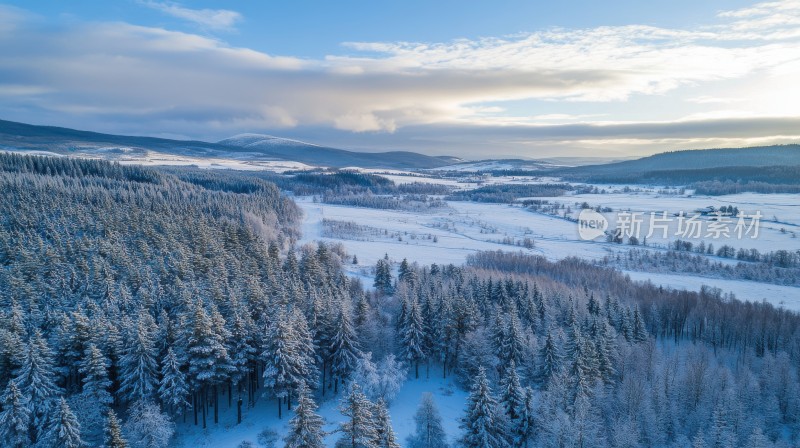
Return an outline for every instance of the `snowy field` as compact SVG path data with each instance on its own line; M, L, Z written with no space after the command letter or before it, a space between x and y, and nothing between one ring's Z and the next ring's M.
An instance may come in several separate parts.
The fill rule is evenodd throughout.
M643 213L642 235L647 234L650 213L654 212L658 217L664 211L671 220L669 224L668 241L674 241L678 226L678 221L675 215L683 211L688 218L696 211L708 207L718 208L731 206L735 207L747 215L761 213L758 237L754 239L748 235L738 238L734 231L738 219L729 217L730 238L705 238L711 217L702 217L703 225L702 237L698 239L683 238L688 241L712 243L717 248L723 244L746 249L755 248L762 252L766 252L784 249L800 249L800 194L769 194L747 193L721 196L683 195L664 195L652 190L644 192L637 192L602 194L578 194L560 197L536 198L570 206L573 210L572 217L577 217L579 211L575 205L585 202L594 207L598 205L611 208L614 212L602 214L612 222L616 222L617 213L623 211ZM655 237L650 242L664 245L665 241ZM660 231L656 230L655 235L660 237ZM746 224L751 223L748 217Z
M204 431L200 425L193 426L193 414L187 414L186 423L177 423L177 447L196 448L234 448L244 441L249 441L258 447L257 436L263 430L268 428L276 432L280 439L275 446L283 446L282 439L288 431L287 423L292 414L284 412L283 419L277 419L277 406L274 400L260 398L253 409L243 409L243 423L236 425L236 402L229 408L227 404L227 397L220 397L220 421L219 426L213 424L213 420L209 420L208 429ZM431 393L440 412L450 442L454 442L459 435L458 420L462 415L468 393L455 386L450 378L441 380L441 369L431 368L430 379L425 379L422 367L419 380L408 379L400 391L396 400L392 402L389 408L393 426L399 443L405 447L405 440L414 430L413 416L416 411L423 393L427 392ZM341 392L336 398L329 394L326 400L321 402L318 412L326 422L324 429L331 434L325 440L327 446L333 447L339 435L336 431L345 418L338 412L339 400L345 393Z
M556 260L571 256L595 260L632 247L600 241L584 241L579 238L576 223L557 217L529 211L519 206L451 201L449 207L426 213L380 210L315 203L309 198L296 198L305 213L302 243L318 240L343 243L349 254L358 256L359 266L345 266L353 274L369 280L370 268L387 253L396 262L404 258L423 264L461 264L469 254L484 250L523 251ZM768 220L761 223L758 239L732 237L724 240L706 240L718 248L723 244L745 249L756 248L762 252L783 249L800 250L800 239L790 235L800 221L800 201L796 195L772 195L744 194L716 197L683 197L658 194L652 191L644 193L577 195L547 199L571 204L585 201L591 204L644 212L663 210L671 213L710 206L735 205L741 208L757 207ZM658 273L628 272L634 280L650 280L655 284L677 289L699 290L703 285L720 289L742 300L758 301L767 300L778 306L800 311L800 288L756 282L693 276L682 273ZM322 219L357 223L379 231L376 235L366 238L326 234ZM529 249L521 246L525 238L533 238L535 246ZM712 261L733 264L737 261L718 257L709 257ZM667 241L656 242L657 246L666 246ZM652 247L647 250L664 251L659 247ZM773 216L778 217L778 223L770 221Z

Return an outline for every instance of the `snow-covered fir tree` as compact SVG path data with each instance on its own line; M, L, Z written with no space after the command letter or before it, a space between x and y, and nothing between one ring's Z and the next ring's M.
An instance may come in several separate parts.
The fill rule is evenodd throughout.
M30 446L31 442L29 432L32 419L29 403L27 399L21 393L15 381L11 380L8 384L3 394L1 402L3 407L0 413L0 439L4 444L10 448L26 448Z
M158 392L161 402L170 409L174 411L179 410L184 410L189 404L188 400L189 392L185 374L181 369L181 365L172 347L168 347L166 356L163 361L160 371L161 375Z
M116 413L110 408L107 413L107 418L104 430L104 447L109 448L128 448L128 443L126 439L123 435L122 428Z
M415 368L415 378L419 378L419 365L426 357L424 346L425 330L425 325L418 302L412 299L403 326L400 330L401 340L402 359Z
M16 374L14 380L21 394L27 398L31 412L34 442L39 439L51 417L51 413L56 404L56 397L62 392L56 383L56 376L53 366L52 355L48 345L37 328L23 349L19 367L15 372Z
M346 421L340 425L341 436L336 443L337 448L377 448L378 436L374 413L374 405L362 392L360 388L357 384L352 384L349 392L342 400L339 410L346 417Z
M289 421L289 431L285 439L285 448L323 448L325 432L323 429L323 420L316 412L317 407L305 382L301 382L298 386L297 391L297 405L294 410L295 414Z
M155 347L155 342L149 328L141 321L137 324L135 334L129 339L123 342L124 348L124 353L120 361L122 382L120 391L126 398L130 402L149 399L156 392L158 382L157 373L157 365Z
M400 444L397 442L395 433L392 424L391 419L387 405L383 398L379 398L374 405L373 413L376 436L375 448L400 448Z
M108 376L108 368L110 363L100 350L94 344L90 344L87 348L79 370L83 377L83 394L93 400L101 406L110 406L113 402L113 398L109 390L112 384Z
M65 399L63 397L59 399L47 428L46 432L40 440L41 446L49 446L61 448L81 448L85 446L84 442L81 438L81 426L75 414L73 413Z
M358 344L354 328L351 321L349 310L345 307L341 307L334 323L334 329L330 343L331 363L331 370L334 380L334 392L338 393L339 384L349 378L350 374L352 373L361 354Z
M464 431L460 441L465 448L502 448L507 446L506 435L497 414L497 402L493 396L489 385L485 370L480 368L471 388L466 407L466 414L462 419L460 427Z
M414 416L415 428L415 432L408 437L406 445L410 448L447 448L448 446L446 434L444 430L442 420L432 395L429 393L424 393L419 406Z

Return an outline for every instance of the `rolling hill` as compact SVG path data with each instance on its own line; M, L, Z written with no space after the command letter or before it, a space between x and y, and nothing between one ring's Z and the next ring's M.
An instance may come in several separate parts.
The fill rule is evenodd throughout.
M146 162L164 155L198 158L234 159L238 161L253 162L276 160L287 160L318 166L339 167L356 166L366 168L416 169L433 168L453 163L454 158L428 156L414 152L400 151L373 153L351 151L315 145L299 141L258 134L243 134L213 143L201 141L178 140L150 137L114 135L58 127L33 125L9 121L0 120L0 149L31 152L40 152L134 162L139 161Z
M673 151L662 153L638 159L598 165L591 165L551 170L550 174L577 181L635 183L640 182L693 182L703 180L731 180L784 181L780 175L784 171L800 166L800 144L756 147Z

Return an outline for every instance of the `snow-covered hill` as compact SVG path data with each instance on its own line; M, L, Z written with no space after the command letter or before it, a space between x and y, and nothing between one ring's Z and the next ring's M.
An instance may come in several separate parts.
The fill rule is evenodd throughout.
M264 134L248 133L244 133L218 141L217 144L229 146L234 146L238 147L256 149L264 147L269 148L278 146L285 147L295 147L299 148L308 147L320 147L317 145L308 143L297 140L273 136Z
M119 161L149 163L155 159L170 160L180 158L183 164L192 159L213 160L213 164L221 166L244 163L251 164L277 160L303 163L307 165L335 167L356 166L367 168L398 169L429 169L452 163L452 158L435 157L407 151L369 152L353 151L311 144L296 140L260 134L241 134L216 143L148 137L115 135L48 126L40 126L0 120L0 148L10 151L44 151L65 155Z

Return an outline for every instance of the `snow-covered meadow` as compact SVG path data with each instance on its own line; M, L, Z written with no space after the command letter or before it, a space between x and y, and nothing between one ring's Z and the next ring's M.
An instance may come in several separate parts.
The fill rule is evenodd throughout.
M519 205L448 201L448 207L425 213L372 209L324 204L307 197L296 200L305 213L302 243L318 240L342 243L350 255L357 255L359 265L347 267L354 274L366 275L377 260L387 254L397 262L404 258L421 264L440 263L462 264L468 254L486 250L523 251L553 259L560 259L573 256L591 260L598 260L633 247L607 242L601 238L586 242L579 237L577 222L562 217L531 211ZM647 250L663 252L676 238L678 222L674 215L683 210L689 217L696 210L708 207L735 206L748 213L760 212L762 216L757 238L751 238L752 233L739 238L733 230L737 220L728 225L731 231L728 238L683 238L696 244L702 241L717 248L726 245L739 249L756 249L762 252L781 250L800 250L800 200L797 195L783 194L768 195L751 193L713 197L704 196L660 194L658 187L642 188L637 186L638 191L597 194L578 194L548 198L536 198L571 207L567 217L576 219L580 210L576 205L586 202L593 207L610 207L614 211L606 214L614 227L613 217L620 211L641 212L645 217L641 234L646 237L649 212L666 212L670 220L667 240L659 238L660 229L648 241ZM633 279L677 289L699 290L703 285L720 289L740 299L754 301L764 300L789 309L800 310L800 288L749 281L735 280L667 272L650 273L627 270ZM368 239L325 234L323 220L352 222L385 232L384 236L379 235ZM711 261L735 265L735 260L708 255ZM524 242L526 238L534 239L534 248L525 248ZM702 217L704 237L711 219ZM626 186L613 186L613 190L621 190Z
M221 431L217 425L210 424L207 430L193 424L193 416L187 413L186 424L179 423L177 433L178 447L195 448L234 448L244 441L248 441L259 447L257 437L265 428L274 431L278 439L275 446L283 446L282 440L288 430L287 422L293 413L284 413L283 418L278 420L275 402L261 396L253 408L243 408L243 422L237 426L236 399L230 408L227 404L227 398L220 400L220 426L225 429ZM440 368L431 369L430 378L426 378L421 374L419 379L410 378L403 385L398 394L398 398L390 403L389 410L397 439L404 447L406 438L414 432L414 422L413 417L424 393L431 393L441 415L449 441L454 443L459 433L457 422L462 415L467 395L465 391L453 383L452 378L442 379ZM325 420L324 430L329 433L325 440L327 446L333 447L339 436L337 429L345 419L339 411L340 399L346 394L340 393L337 397L330 394L320 402L318 413Z

